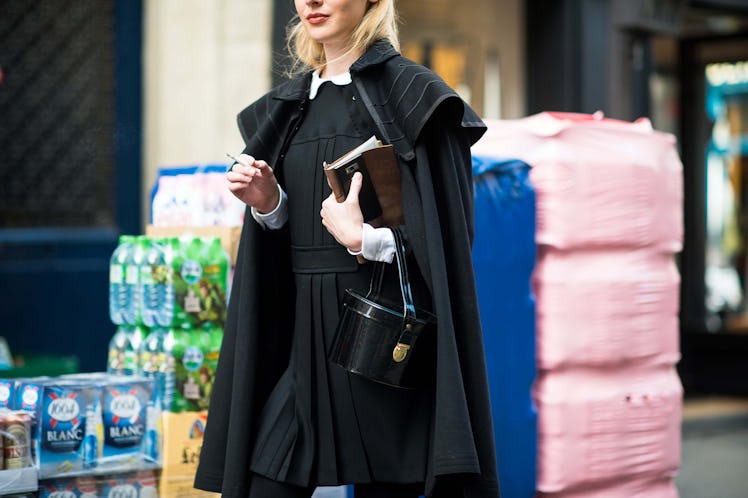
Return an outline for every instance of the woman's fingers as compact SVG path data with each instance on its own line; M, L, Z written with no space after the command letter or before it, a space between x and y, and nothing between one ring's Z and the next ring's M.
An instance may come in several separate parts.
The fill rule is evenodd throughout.
M253 175L254 174L241 170L242 166L238 164L235 168L228 172L227 171L226 177L230 184L233 184L237 183L242 184L246 184L250 183Z
M245 184L241 182L232 182L230 181L228 185L228 189L233 193L236 195L241 193L246 187L246 184Z
M330 203L337 203L337 201L334 196L335 195L331 193L329 196L322 201L322 208L320 212L322 214L325 210L326 206L330 205Z
M351 182L348 195L347 194L346 201L355 199L359 199L358 198L362 185L362 173L356 172L351 179Z
M231 168L227 171L226 176L228 183L228 189L238 198L246 204L255 208L262 212L269 212L268 206L277 206L279 199L279 194L277 182L274 177L273 171L266 161L258 160L247 154L240 154Z
M257 174L263 177L269 177L273 176L273 171L266 161L262 160L257 160L259 161L255 161L254 165L257 169Z
M240 164L248 165L252 166L255 161L255 158L247 154L241 153L238 157Z
M359 195L362 187L363 179L362 173L356 172L352 177L348 194L346 198L345 203L355 205L356 209L358 209L359 203Z
M272 175L272 171L267 164L263 161L265 168L263 169L253 165L247 165L239 163L235 164L232 169L228 171L226 177L231 182L239 182L250 183L256 175L268 176ZM268 174L264 174L264 170L270 173Z
M247 176L247 180L251 180L252 176L266 172L272 173L272 171L267 163L262 160L257 160L253 157L246 154L241 154L237 157L238 162L233 165L226 176L231 180L232 177L228 175L233 172ZM239 178L233 181L240 181ZM269 176L267 173L265 176ZM235 175L233 178L237 178Z

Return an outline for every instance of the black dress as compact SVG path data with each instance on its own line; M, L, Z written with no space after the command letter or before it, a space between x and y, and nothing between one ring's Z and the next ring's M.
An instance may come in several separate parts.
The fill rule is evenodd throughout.
M313 100L309 101L306 116L293 137L278 175L288 196L289 225L296 292L294 332L289 365L272 392L261 414L251 460L251 470L269 478L303 486L372 482L415 483L425 481L433 397L429 390L405 390L382 385L347 372L327 359L338 321L339 303L346 288L367 290L373 263L360 265L334 239L321 224L320 205L330 192L321 164L332 161L374 134L374 128L353 93L352 86L324 82ZM384 292L397 294L395 264L387 272Z
M329 293L326 270L314 274L305 269L317 259L332 267L327 252L295 250L292 271L289 224L278 230L264 230L246 215L238 253L224 335L195 482L197 488L220 493L226 498L245 498L252 488L250 468L265 468L267 474L302 482L327 482L324 469L334 466L337 480L359 480L350 477L354 472L387 480L387 473L409 478L402 466L419 459L424 445L428 452L424 494L434 498L496 498L500 495L495 456L495 444L481 330L472 266L473 204L470 147L485 131L485 124L469 106L432 71L399 55L386 40L374 42L350 68L353 92L385 141L392 144L401 160L404 216L410 257L411 283L418 272L428 291L423 293L428 308L437 315L434 388L423 401L400 392L380 397L350 378L345 396L336 389L334 367L321 368L322 354L307 352L307 372L315 372L314 382L299 376L303 340L311 351L312 337L328 340L332 319L321 305L322 296L339 295L355 274L329 270L337 288ZM282 83L241 111L236 119L248 154L269 161L280 173L288 142L308 106L310 73ZM292 373L282 382L292 394L283 398L279 387L270 405L268 399L289 364L295 321L294 304L298 284L301 314L315 312L314 320L298 321ZM343 410L328 408L317 399L327 399L328 407L340 407L346 398L357 411L353 429ZM266 415L261 435L258 431L264 406L284 407L284 416ZM309 203L307 216L313 226L318 207ZM312 167L319 163L312 153L303 163ZM387 426L393 427L406 443L387 433ZM428 445L419 434L429 424ZM284 449L284 430L294 431ZM280 179L284 188L299 182ZM257 442L258 435L264 438L262 449ZM323 330L324 335L312 335L312 331ZM342 128L354 127L349 120ZM358 450L349 448L357 440ZM319 303L312 309L312 297ZM421 409L433 403L433 410ZM399 408L409 401L412 407ZM359 459L347 456L358 452ZM253 466L252 451L257 448Z

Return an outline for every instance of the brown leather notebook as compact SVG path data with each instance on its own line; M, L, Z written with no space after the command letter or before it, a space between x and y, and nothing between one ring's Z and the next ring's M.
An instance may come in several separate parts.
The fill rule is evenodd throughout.
M373 136L361 145L329 164L324 162L323 166L332 190L339 202L343 202L347 196L353 174L359 170L363 176L362 188L359 196L359 202L365 222L375 227L399 225L403 223L401 183L398 162L391 145L383 145Z

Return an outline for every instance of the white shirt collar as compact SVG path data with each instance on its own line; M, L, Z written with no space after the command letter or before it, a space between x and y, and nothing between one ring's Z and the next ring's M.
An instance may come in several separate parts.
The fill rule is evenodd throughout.
M313 73L310 87L309 98L314 99L318 92L319 88L324 82L329 81L340 86L346 85L352 82L350 72L347 72L327 77L321 79L319 70L315 70Z

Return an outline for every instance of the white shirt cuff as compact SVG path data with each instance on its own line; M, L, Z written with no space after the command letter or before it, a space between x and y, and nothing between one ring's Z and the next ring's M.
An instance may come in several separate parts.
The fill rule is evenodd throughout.
M395 253L395 245L393 233L389 228L375 228L368 224L363 223L362 246L362 250L358 252L348 251L351 255L361 255L366 259L370 261L378 261L390 263L393 261Z
M278 183L279 196L279 200L277 205L271 212L262 214L257 211L254 207L251 207L250 212L255 221L264 229L279 229L285 224L288 218L287 201L287 195Z

